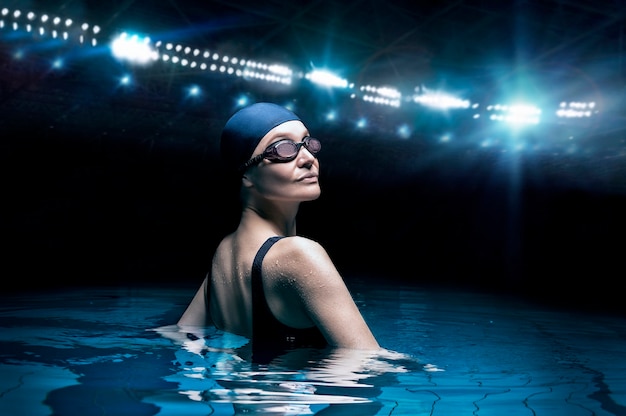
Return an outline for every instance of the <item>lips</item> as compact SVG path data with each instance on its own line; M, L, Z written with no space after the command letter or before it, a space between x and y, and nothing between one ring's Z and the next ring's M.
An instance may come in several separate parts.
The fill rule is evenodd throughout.
M298 177L298 181L308 181L317 180L318 176L318 174L314 173L309 173L305 175L304 175L299 178Z

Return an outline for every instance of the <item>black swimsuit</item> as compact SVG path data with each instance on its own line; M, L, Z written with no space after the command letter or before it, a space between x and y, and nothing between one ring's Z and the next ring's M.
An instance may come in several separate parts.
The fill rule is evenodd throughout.
M270 356L275 356L290 349L302 347L325 348L328 344L317 326L302 329L290 327L280 322L272 313L267 303L264 292L262 278L262 263L265 256L274 243L285 237L275 236L266 240L257 253L253 262L251 277L252 285L252 338L253 360L259 362L268 360Z

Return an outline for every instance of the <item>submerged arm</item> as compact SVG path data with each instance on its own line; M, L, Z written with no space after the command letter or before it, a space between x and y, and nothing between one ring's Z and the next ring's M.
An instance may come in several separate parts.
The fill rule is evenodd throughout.
M208 289L209 285L208 276L203 281L203 282L178 322L178 326L189 326L202 327L210 324L211 320L208 311Z

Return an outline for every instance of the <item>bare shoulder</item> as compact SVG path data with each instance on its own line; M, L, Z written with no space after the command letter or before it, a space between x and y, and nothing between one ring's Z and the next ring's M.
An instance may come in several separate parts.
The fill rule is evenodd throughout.
M309 286L314 285L328 285L334 281L344 283L330 257L327 252L321 244L309 238L298 236L284 238L276 243L276 249L270 250L264 264L264 269L277 279L289 279L292 284Z
M316 241L306 237L300 236L291 236L282 238L279 243L283 248L288 250L290 254L296 255L299 253L303 254L312 253L326 253L326 251L322 245Z
M290 265L301 266L307 264L314 264L320 261L330 261L328 254L321 244L308 238L299 236L294 236L290 237L285 237L276 244L277 248L274 253L278 260L282 260L285 266Z

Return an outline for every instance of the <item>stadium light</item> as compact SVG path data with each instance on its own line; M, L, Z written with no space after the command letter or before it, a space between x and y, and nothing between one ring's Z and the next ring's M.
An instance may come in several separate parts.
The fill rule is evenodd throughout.
M152 48L149 37L141 38L137 35L129 35L128 33L124 32L111 43L111 48L113 55L116 59L127 61L136 64L145 64L155 60L158 58L158 52Z

